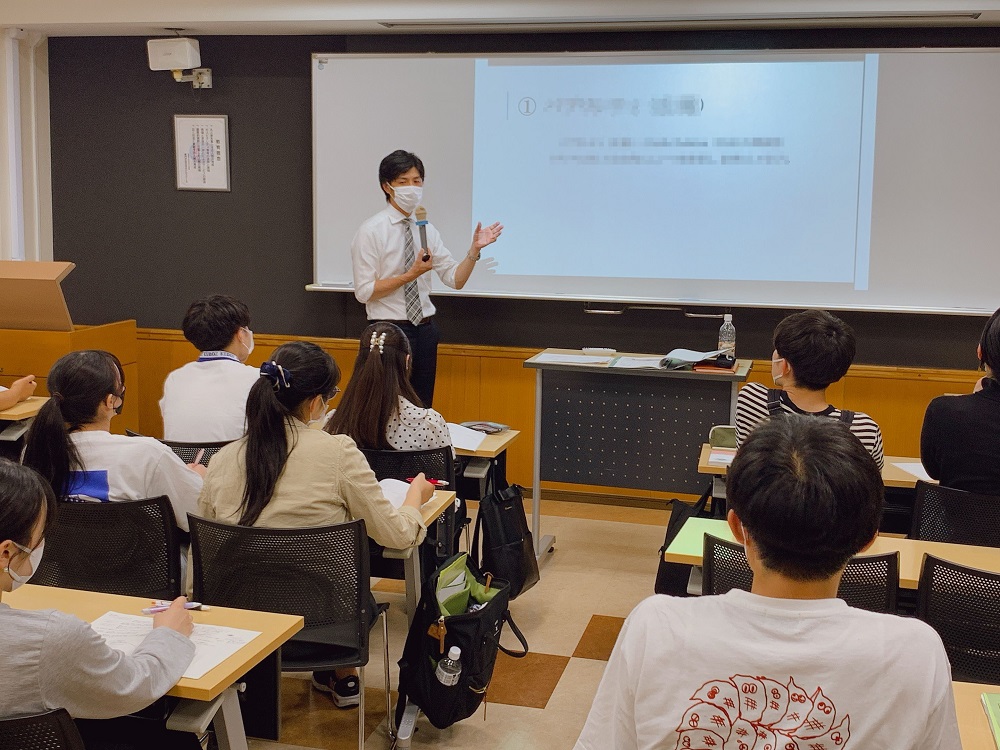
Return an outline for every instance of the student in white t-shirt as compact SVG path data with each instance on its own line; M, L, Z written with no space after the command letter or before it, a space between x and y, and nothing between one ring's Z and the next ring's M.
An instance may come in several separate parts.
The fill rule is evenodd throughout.
M0 411L8 409L25 400L34 393L37 384L34 375L28 375L13 382L9 389L0 385Z
M248 307L241 301L225 295L213 295L190 304L182 325L185 337L200 351L199 358L170 373L165 381L163 396L159 403L164 425L164 440L184 442L220 442L237 440L244 435L247 395L259 376L258 369L243 364L255 348Z
M450 434L443 416L433 409L423 407L409 380L412 359L409 341L401 329L393 323L379 322L368 326L361 334L359 349L351 379L344 392L340 405L329 419L326 428L331 434L348 434L362 449L401 450L421 450L451 446Z
M188 531L187 513L198 513L197 500L202 487L205 467L197 464L185 465L167 446L152 438L110 434L111 422L122 409L126 389L123 369L117 357L107 351L85 350L70 353L59 359L50 370L47 383L51 397L42 407L27 434L23 463L35 469L47 480L61 499L75 501L115 502L167 495L173 508L178 528Z
M642 601L628 617L611 656L576 748L582 750L677 748L771 748L775 750L960 749L949 662L938 634L920 620L853 609L835 595L849 557L867 548L876 534L883 504L883 482L872 456L842 423L789 414L756 427L739 449L728 475L729 527L745 548L754 576L751 594L738 589L721 596L679 598L657 595Z

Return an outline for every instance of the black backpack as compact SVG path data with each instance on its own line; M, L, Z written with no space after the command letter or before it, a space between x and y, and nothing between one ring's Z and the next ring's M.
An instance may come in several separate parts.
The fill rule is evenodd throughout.
M539 579L539 570L531 533L528 527L523 504L522 488L515 484L485 497L480 501L471 549L473 555L481 569L488 571L508 582L510 587L509 596L512 600L535 585ZM482 535L481 557L478 555L481 531Z
M396 708L397 726L402 719L407 700L416 704L436 728L443 729L472 715L484 700L492 677L498 650L519 659L528 653L527 642L511 618L508 608L509 585L506 581L482 574L465 552L451 557L427 579L409 630L399 665L399 698ZM441 579L463 567L470 590L469 600L482 605L477 611L465 612L466 603L458 604L461 613L443 615L437 592ZM434 676L438 661L446 655L452 646L460 647L462 668L457 685L445 686ZM520 652L511 651L500 645L501 632L506 621L524 649Z
M781 417L786 413L782 407L780 398L783 391L779 389L768 389L767 394L767 407L770 418ZM845 424L849 429L852 424L855 414L853 411L840 409L839 421Z

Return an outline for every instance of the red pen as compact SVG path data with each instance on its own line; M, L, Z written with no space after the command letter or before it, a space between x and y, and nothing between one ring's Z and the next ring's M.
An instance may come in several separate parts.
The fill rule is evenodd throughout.
M442 480L427 478L426 481L435 486L440 487L448 487L448 482ZM410 477L405 480L408 482L414 481L416 477Z

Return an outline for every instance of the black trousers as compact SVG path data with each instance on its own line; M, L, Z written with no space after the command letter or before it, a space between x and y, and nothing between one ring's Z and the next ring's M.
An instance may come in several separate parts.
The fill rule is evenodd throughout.
M440 339L440 330L433 316L416 325L408 321L392 320L370 321L374 322L390 322L398 326L406 336L410 343L412 355L410 382L422 402L422 406L428 408L432 407L436 375L437 350Z

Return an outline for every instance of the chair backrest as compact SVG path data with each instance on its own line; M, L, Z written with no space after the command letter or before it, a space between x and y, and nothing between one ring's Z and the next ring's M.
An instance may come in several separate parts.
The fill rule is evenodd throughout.
M853 607L878 612L895 613L899 586L898 553L894 552L881 555L857 556L852 558L847 565L839 587L837 596ZM706 534L704 538L702 590L703 595L723 594L734 588L751 591L753 576L742 545Z
M919 481L916 486L916 495L911 533L911 538L924 540L985 546L1000 547L1000 497L982 495Z
M0 721L0 748L16 748L20 750L86 750L83 741L75 724L66 710L61 708L43 714Z
M851 607L877 612L896 614L899 584L899 552L893 552L875 555L861 555L853 557L847 564L840 583L837 596L846 601Z
M743 545L706 534L703 541L702 595L724 594L733 589L750 591L753 579L753 572L749 565Z
M304 616L305 626L293 639L315 643L331 643L366 650L371 614L368 539L363 519L330 526L296 529L247 527L215 522L189 515L191 532L194 593L195 600L206 604Z
M918 591L917 616L932 626L940 635L951 663L953 680L991 684L1000 684L1000 575L959 565L925 554Z
M180 595L182 585L180 567L180 544L173 511L166 495L154 498L117 502L59 502L55 521L46 534L45 553L38 571L32 577L31 582L36 584L169 600Z
M452 448L447 447L410 451L362 449L362 451L378 480L390 478L404 481L422 471L427 478L439 479L448 482L448 490L455 490L455 467Z
M200 463L207 466L211 457L232 441L210 442L197 442L193 443L162 440L161 442L166 445L186 464L193 464L200 450L205 450Z

